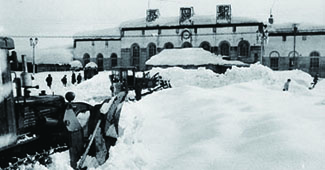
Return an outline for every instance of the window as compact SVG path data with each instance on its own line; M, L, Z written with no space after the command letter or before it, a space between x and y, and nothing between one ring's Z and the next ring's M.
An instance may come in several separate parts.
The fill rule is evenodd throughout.
M310 53L310 58L311 56L310 61L310 70L314 72L318 72L319 68L319 59L320 53L316 51L314 51Z
M307 36L305 35L303 35L302 38L303 41L306 41L307 40Z
M310 58L310 68L313 69L318 69L319 67L319 58Z
M270 52L269 58L270 57L280 57L280 56L279 52L275 51L274 51Z
M131 65L134 66L139 66L140 62L140 49L139 45L135 44L134 43L131 47Z
M282 36L282 41L286 41L286 36Z
M211 51L211 47L209 42L205 41L201 43L200 46L202 48L207 51Z
M93 46L95 46L95 42L93 40L91 44Z
M296 51L291 51L288 56L291 57L298 57L299 55L300 54Z
M174 46L171 42L167 42L164 46L165 49L173 49L174 47Z
M110 57L111 59L111 67L113 67L117 66L117 55L114 53L112 53Z
M97 56L97 59L98 71L103 71L104 69L103 56L100 52Z
M295 63L294 62L294 58L292 57L290 58L289 59L289 69L293 69L291 68L294 67Z
M184 42L182 46L182 48L191 48L192 46L192 44L188 42Z
M90 55L87 53L86 52L83 56L83 58L84 66L90 62Z
M243 40L243 41L240 42L238 46L239 50L239 55L237 56L244 57L248 57L249 55L249 44L248 42Z
M320 55L320 53L316 51L314 51L310 53L310 56L313 57L319 57Z
M148 49L148 56L147 54L148 58L146 59L149 59L156 54L156 45L154 43L150 43L148 46L147 51Z
M230 52L230 46L228 42L224 41L222 42L221 42L219 46L220 46L220 55L225 56L229 56Z
M272 57L271 59L270 57L270 67L273 69L278 69L278 64L279 58Z
M235 34L236 30L236 26L233 26L232 32L233 31Z

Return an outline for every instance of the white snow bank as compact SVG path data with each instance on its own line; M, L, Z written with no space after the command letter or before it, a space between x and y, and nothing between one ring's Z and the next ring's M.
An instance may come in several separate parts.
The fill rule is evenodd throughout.
M279 169L283 170L300 169L325 169L323 161L325 157L323 149L325 138L324 130L325 126L325 114L321 111L325 109L325 105L314 105L320 98L313 96L307 96L265 88L263 81L250 81L248 82L212 89L190 86L169 89L149 95L138 102L125 104L122 111L120 122L125 131L123 136L119 138L116 146L111 149L109 160L98 169L114 169L136 170L153 169L157 170L170 169L186 169L195 170L200 169L208 170L225 169L258 170L263 169L268 170Z
M290 90L299 93L309 93L308 88L310 86L310 82L312 82L312 77L308 74L304 72L299 70L287 71L273 71L269 68L259 64L254 64L249 67L232 67L232 69L228 69L224 74L217 74L208 69L200 68L198 70L182 69L178 67L168 68L164 69L160 68L155 68L150 71L150 74L153 75L158 72L165 79L169 79L173 87L180 87L189 85L201 87L206 88L212 88L230 85L233 84L252 81L257 80L261 80L268 88L272 88L278 90L282 90L283 86L287 79L291 78Z
M71 85L72 70L67 72L43 72L35 74L35 79L32 85L39 85L39 89L31 89L32 95L38 95L40 92L40 90L46 90L46 94L56 94L64 96L66 92L71 91L75 93L76 97L74 102L86 102L92 105L100 103L111 96L109 76L110 72L101 72L89 79L78 84ZM45 80L48 74L51 74L53 78L52 89L48 87ZM68 79L67 87L64 87L61 82L61 78L65 75L67 75L67 81ZM74 72L77 76L80 72L83 78L83 71L79 72Z
M82 63L78 60L74 60L69 63L70 67L70 68L74 69L78 69L83 68L83 67Z
M0 148L7 146L14 143L17 139L17 138L16 134L8 134L0 136Z
M182 49L166 49L156 55L152 56L146 63L148 65L203 65L207 64L224 65L249 65L239 61L230 61L222 59L222 56L218 56L201 48L184 48Z

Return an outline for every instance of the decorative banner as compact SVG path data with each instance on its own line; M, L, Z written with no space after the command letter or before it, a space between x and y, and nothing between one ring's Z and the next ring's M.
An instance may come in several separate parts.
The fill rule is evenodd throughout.
M146 21L150 23L151 22L152 22L159 18L160 14L158 9L149 9L148 8L147 13Z
M191 19L191 18L194 14L194 8L192 7L181 7L180 10L180 15L179 24L182 25L190 25L194 22Z
M231 5L217 5L216 8L216 17L217 23L220 22L226 22L230 23L231 21Z

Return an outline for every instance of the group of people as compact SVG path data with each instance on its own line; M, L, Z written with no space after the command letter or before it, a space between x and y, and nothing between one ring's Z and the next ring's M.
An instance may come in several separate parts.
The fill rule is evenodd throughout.
M319 74L316 74L313 79L313 82L311 83L311 87L309 87L309 89L313 89L317 83L319 79ZM284 85L283 90L284 91L288 91L289 89L289 85L291 81L291 79L287 79L287 80Z
M71 83L74 84L76 83L79 84L81 83L82 79L81 73L80 72L76 78L76 75L73 71L71 78ZM45 80L47 84L47 86L51 89L53 79L51 75L52 74L48 74L48 75ZM61 81L64 87L68 86L67 85L68 80L67 79L67 75L64 75L61 79Z

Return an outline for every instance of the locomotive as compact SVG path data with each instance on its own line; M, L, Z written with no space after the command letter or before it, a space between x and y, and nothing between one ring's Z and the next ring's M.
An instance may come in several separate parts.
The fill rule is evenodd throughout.
M11 157L26 156L31 151L36 152L54 144L63 143L67 142L66 129L63 121L66 105L64 97L57 95L48 95L41 93L37 96L31 96L29 89L34 88L38 88L38 86L32 86L32 75L27 70L27 65L23 55L22 57L24 68L25 68L19 77L16 73L11 72L11 65L15 65L17 61L17 57L14 48L14 42L12 38L4 37L0 37L0 167L3 167L2 163L7 163Z

